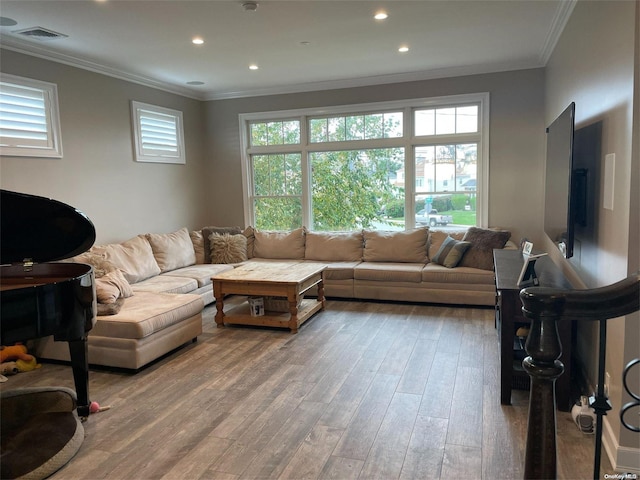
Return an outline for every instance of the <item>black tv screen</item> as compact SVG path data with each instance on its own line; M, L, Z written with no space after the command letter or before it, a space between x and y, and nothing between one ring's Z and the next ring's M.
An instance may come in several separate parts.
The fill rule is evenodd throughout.
M575 182L573 171L575 104L572 102L551 124L546 130L547 136L545 186L544 231L556 245L565 258L570 258L573 254L575 210L576 205L572 198L574 189L571 184Z

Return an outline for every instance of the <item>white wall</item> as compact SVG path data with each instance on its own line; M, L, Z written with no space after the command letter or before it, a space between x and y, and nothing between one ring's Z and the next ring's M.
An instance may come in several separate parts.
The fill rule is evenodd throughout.
M572 14L546 68L545 123L549 123L573 100L576 104L576 127L602 122L602 156L598 174L600 196L597 200L596 225L597 254L589 258L566 262L558 255L550 239L545 238L546 248L571 277L589 287L604 286L620 280L638 268L638 253L637 232L639 221L637 201L638 177L637 147L633 158L634 114L634 70L638 64L637 30L638 26L637 3L625 1L579 1ZM610 390L613 412L605 417L606 437L613 465L628 466L628 459L635 455L636 469L640 468L637 435L622 429L617 415L623 401L621 371L627 361L640 356L637 322L622 318L608 322L606 366L612 378ZM594 386L597 378L597 326L581 323L578 327L578 352L589 380ZM605 154L615 154L614 201L613 211L602 207L603 176L602 169ZM626 337L634 335L636 339L624 347ZM635 266L629 264L629 258L635 258Z
M0 185L4 189L49 197L69 204L86 213L96 226L98 243L124 240L140 233L152 232L161 233L173 231L183 226L195 228L207 222L205 196L207 182L203 181L205 168L203 149L203 106L200 102L125 81L2 49L2 72L54 83L58 86L63 154L61 159L17 157L0 157ZM186 146L186 165L139 163L134 161L132 139L130 103L131 99L183 111Z

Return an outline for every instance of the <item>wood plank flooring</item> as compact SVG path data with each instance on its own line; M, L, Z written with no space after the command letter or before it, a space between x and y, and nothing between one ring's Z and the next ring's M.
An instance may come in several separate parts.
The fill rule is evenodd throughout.
M492 309L329 300L325 308L293 335L285 330L249 327L215 328L215 306L205 308L203 321L204 331L198 341L174 352L137 373L92 369L90 373L90 398L112 409L91 416L85 424L86 438L77 456L52 479L169 479L436 479L443 478L522 479L528 392L514 391L512 407L499 405L498 347ZM593 437L579 433L568 413L558 412L559 436L559 477L565 479L591 479ZM70 366L46 363L40 369L11 377L1 388L60 385L73 388ZM612 471L605 459L604 471ZM233 298L224 307L233 307Z

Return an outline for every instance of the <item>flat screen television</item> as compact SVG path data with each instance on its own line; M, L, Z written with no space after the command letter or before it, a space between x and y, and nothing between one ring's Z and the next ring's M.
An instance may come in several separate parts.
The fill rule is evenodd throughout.
M544 231L556 245L565 258L573 257L575 230L576 223L585 222L585 181L586 171L582 169L576 169L574 155L575 103L572 102L549 126L546 130L546 162L545 185Z

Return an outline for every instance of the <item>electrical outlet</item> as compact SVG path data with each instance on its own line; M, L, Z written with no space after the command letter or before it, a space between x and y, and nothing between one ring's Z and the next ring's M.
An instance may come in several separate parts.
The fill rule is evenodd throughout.
M608 398L610 393L610 385L611 377L609 373L610 372L605 372L604 392L605 396Z

